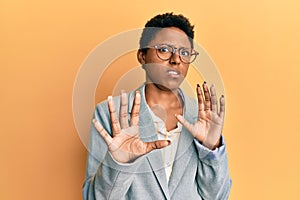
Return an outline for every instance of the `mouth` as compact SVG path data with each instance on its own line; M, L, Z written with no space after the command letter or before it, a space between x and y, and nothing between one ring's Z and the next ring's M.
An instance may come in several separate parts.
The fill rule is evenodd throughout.
M169 70L167 71L168 75L169 75L173 77L179 77L180 76L180 72L175 70Z

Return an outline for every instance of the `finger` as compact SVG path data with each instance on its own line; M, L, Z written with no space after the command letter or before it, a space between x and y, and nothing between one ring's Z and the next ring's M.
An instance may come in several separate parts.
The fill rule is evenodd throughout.
M223 94L220 98L220 109L219 116L223 119L224 119L225 111L225 98Z
M128 99L127 94L123 91L121 91L120 100L120 110L119 119L121 128L128 128L129 124L128 126Z
M215 88L213 84L210 88L211 100L211 108L212 112L216 112L215 113L218 111L217 106L217 98Z
M112 127L113 136L119 134L121 131L120 125L118 120L116 111L114 102L113 101L112 96L109 96L108 99L108 105L110 114L110 118Z
M204 105L204 109L206 110L210 110L211 108L211 102L209 90L207 85L205 81L203 84L204 99L205 97Z
M131 117L131 118L130 122L131 126L138 126L139 120L140 103L141 99L140 92L138 91L136 91L134 100L134 104L132 108Z
M193 134L194 130L193 132L193 125L188 122L182 115L175 115L175 116L180 123L191 133ZM194 137L196 136L194 135L193 135Z
M159 149L163 148L171 144L171 141L169 140L156 140L158 141L148 142L144 143L146 144L146 153L148 153L152 151L152 150Z
M196 87L197 92L198 104L199 109L198 107L199 112L200 111L204 111L204 100L201 88L199 84L197 84L197 89Z
M108 147L112 142L112 138L103 127L96 119L93 119L93 122L94 126L98 132L102 137L106 143Z

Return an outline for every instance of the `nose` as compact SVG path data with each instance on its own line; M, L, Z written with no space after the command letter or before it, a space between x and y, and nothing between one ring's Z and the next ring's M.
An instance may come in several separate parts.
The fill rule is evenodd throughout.
M179 51L175 51L172 55L170 59L169 60L170 64L175 65L176 65L180 64L181 60L179 55L178 52Z

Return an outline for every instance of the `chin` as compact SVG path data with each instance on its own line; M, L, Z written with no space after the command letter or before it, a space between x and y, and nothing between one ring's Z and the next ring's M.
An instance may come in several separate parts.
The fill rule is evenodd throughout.
M179 86L180 88L181 81L180 83L176 82L169 82L167 83L154 83L154 85L158 88L162 90L169 90L173 91L178 90Z

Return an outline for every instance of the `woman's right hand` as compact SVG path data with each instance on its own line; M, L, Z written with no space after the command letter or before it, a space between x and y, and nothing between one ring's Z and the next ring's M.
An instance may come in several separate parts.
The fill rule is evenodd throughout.
M165 140L159 140L151 142L144 142L140 139L139 126L138 128L139 118L139 114L141 98L140 93L137 91L135 94L134 102L130 118L130 126L128 120L128 98L126 92L121 92L120 99L120 106L119 119L118 119L116 111L115 105L111 96L108 97L108 106L110 114L110 118L112 127L112 137L95 118L93 122L96 129L105 141L111 154L115 160L121 163L127 163L132 162L137 159L137 158L150 152L153 150L163 148L169 145L171 141Z

